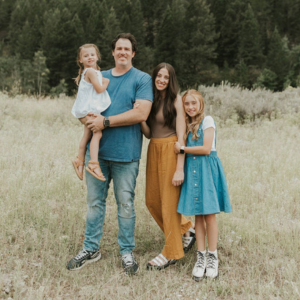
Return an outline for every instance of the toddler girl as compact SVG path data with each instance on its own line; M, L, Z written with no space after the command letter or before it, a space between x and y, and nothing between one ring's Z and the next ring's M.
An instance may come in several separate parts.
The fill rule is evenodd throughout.
M88 143L91 138L90 151L91 158L86 169L87 171L96 178L102 181L106 180L101 171L98 159L99 143L102 136L102 131L93 132L87 127L86 122L94 113L99 114L108 108L111 102L110 98L106 90L109 83L108 79L102 77L99 66L96 64L100 59L100 52L96 45L92 44L85 44L79 48L77 58L77 63L79 66L79 74L75 81L77 85L79 84L77 97L72 109L72 114L84 124L84 133L79 145L79 150L77 158L72 161L74 168L79 179L83 180L83 169L87 143Z
M194 280L198 281L204 277L206 271L206 278L216 278L218 275L218 260L217 251L218 229L216 218L216 214L222 211L227 212L232 212L228 192L226 180L221 162L217 155L216 146L216 126L212 117L208 116L204 117L204 102L203 98L199 92L195 90L188 90L182 97L183 104L186 115L186 135L187 143L185 147L177 142L175 144L175 153L186 153L185 174L185 179L182 186L178 207L177 211L181 214L186 215L195 215L195 230L197 246L197 261L193 269L192 274ZM206 233L208 242L208 253L206 253L205 239Z

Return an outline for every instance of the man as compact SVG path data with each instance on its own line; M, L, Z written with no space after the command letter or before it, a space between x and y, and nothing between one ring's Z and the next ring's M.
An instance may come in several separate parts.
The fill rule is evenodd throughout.
M88 121L88 127L94 132L103 129L103 135L100 143L99 154L99 161L103 175L107 178L105 182L98 180L86 172L87 191L87 216L84 245L83 249L73 258L69 262L67 266L68 270L76 270L81 268L86 264L100 259L101 255L99 251L101 236L102 238L106 206L106 199L110 181L113 179L115 196L118 208L118 220L119 228L118 239L124 272L129 275L135 274L138 270L138 265L132 252L135 247L134 234L135 222L134 193L141 155L142 137L139 123L146 120L150 112L153 99L152 81L149 75L133 67L132 60L136 53L136 41L133 35L129 33L121 33L112 41L112 52L115 62L115 68L102 72L103 76L111 81L107 90L111 98L111 105L104 113ZM89 148L87 149L86 162L90 160ZM132 108L135 102L139 104L136 108Z

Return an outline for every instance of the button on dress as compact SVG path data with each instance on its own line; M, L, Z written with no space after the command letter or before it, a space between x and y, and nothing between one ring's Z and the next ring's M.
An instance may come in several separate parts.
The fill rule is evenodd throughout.
M228 191L227 184L222 164L217 154L217 151L211 151L210 155L202 155L186 154L185 168L185 179L182 185L180 197L177 212L189 216L196 215L204 215L220 213L222 211L227 213L232 212ZM203 136L204 132L202 128L203 122L202 119L197 135L200 137L196 140L192 140L192 132L189 133L187 139L187 147L203 146ZM216 133L215 135L215 145L216 143Z

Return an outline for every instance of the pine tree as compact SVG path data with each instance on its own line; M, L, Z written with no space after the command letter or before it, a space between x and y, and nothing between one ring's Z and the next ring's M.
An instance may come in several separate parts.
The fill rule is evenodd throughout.
M271 10L272 9L269 5L269 2L265 0L251 0L251 5L257 19L259 25L259 29L261 40L261 48L263 55L267 55L267 50L268 40L270 36L270 32L273 30L274 26L271 25L272 22L270 18Z
M277 76L275 73L268 69L264 69L260 75L259 76L256 83L254 85L255 88L259 87L260 88L265 88L273 91L276 89L277 83Z
M227 4L227 9L224 15L220 30L220 36L217 51L218 55L217 60L218 65L221 67L226 60L230 67L234 67L238 60L239 38L239 33L241 25L241 21L243 20L243 13L245 10L245 3L241 0L230 0L230 3Z
M209 82L213 76L213 61L216 57L216 39L219 37L215 31L215 21L213 16L210 12L209 7L204 0L190 0L185 13L184 18L183 27L185 32L182 38L184 47L182 51L181 60L185 67L182 70L180 78L181 83L184 87L195 86L201 83Z
M18 1L12 14L9 34L10 38L10 42L12 53L18 53L22 59L32 59L35 53L40 47L41 34L40 30L42 25L42 20L41 16L45 9L46 5L45 0L33 0L29 1L23 0L18 0Z
M290 62L291 66L291 85L295 87L300 86L300 49L300 45L296 45L298 46L294 46L291 50Z
M216 32L219 32L221 28L222 23L224 16L224 12L226 12L228 1L226 0L211 0L207 2L210 4L210 10L213 15L214 15L215 21L215 26Z
M16 53L19 53L23 59L32 59L36 50L39 48L40 36L39 28L38 26L34 26L27 20L26 20L24 25L21 30L17 40L14 48Z
M259 25L254 15L251 5L249 3L247 11L246 10L244 19L241 24L241 28L239 38L239 51L238 56L240 60L243 60L246 65L259 65L262 60L262 56L260 42Z
M82 26L85 34L85 43L92 43L97 44L99 41L99 35L102 31L104 26L104 21L107 12L106 9L103 9L103 5L101 2L93 0L84 0L86 1L79 0L77 7L78 15L81 21ZM72 8L75 9L75 7Z
M276 26L279 32L286 34L287 32L287 17L288 5L287 0L269 0L268 3L269 7L268 11L270 12L270 16L269 17L273 28Z
M235 82L239 83L242 87L249 87L249 70L246 64L242 59L236 66L236 69Z
M276 27L270 39L269 47L269 51L267 57L266 65L268 69L275 73L277 77L277 82L275 90L282 90L286 81L288 80L289 70L289 51L288 46L287 39L282 39L279 34L279 33Z
M300 24L299 20L300 14L300 0L288 0L288 6L287 4L288 9L287 16L287 34L292 44L300 44L300 33L299 35L300 29Z
M182 69L181 49L182 51L184 44L182 34L183 26L184 12L183 1L179 0L174 0L172 5L167 7L162 21L155 40L154 64L156 65L162 62L170 63L175 69L178 77L179 77Z
M161 0L143 0L141 2L144 19L145 33L145 45L149 47L154 48L155 44L155 38L158 32L166 10L167 6L171 4L171 1Z
M18 39L26 20L25 5L25 1L23 0L18 0L16 3L11 15L11 17L9 25L9 35L8 33L10 47L11 49L11 54L17 54L15 46L17 43Z
M46 57L44 56L42 51L37 51L34 56L33 65L33 72L34 80L36 85L36 89L39 97L40 95L41 97L43 91L44 93L48 87L47 81L48 82L49 69L47 68L46 61Z
M111 44L112 40L116 37L116 35L120 33L120 27L119 22L116 16L115 9L111 8L107 17L104 21L104 26L102 32L101 30L100 39L100 49L101 55L103 59L101 63L101 69L108 69L113 67L114 65L114 61L112 55L112 51Z
M66 7L62 10L56 9L47 11L44 16L44 27L42 41L42 49L47 59L46 63L50 71L49 79L49 83L51 87L58 85L61 79L65 79L70 92L76 87L72 78L76 77L77 72L76 57L78 48L84 43L84 34L81 22L77 14L73 16Z
M13 10L16 0L2 0L0 6L0 27L3 35L4 31L6 36L8 30L11 14Z

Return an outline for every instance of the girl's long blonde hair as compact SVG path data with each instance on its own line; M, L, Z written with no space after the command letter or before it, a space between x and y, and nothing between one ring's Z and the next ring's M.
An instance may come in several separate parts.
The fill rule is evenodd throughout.
M98 59L97 63L100 62L101 58L100 52L98 48L95 44L85 44L81 46L80 46L77 53L77 64L79 67L78 75L75 79L75 82L78 86L81 78L81 74L83 73L84 67L82 63L80 63L81 50L84 48L89 48L93 47L96 51L96 52ZM97 65L97 70L100 70L100 68L98 64Z
M199 102L200 106L198 113L195 118L195 119L192 123L192 121L191 117L186 113L185 119L186 123L186 132L184 138L186 139L190 131L192 134L192 139L196 140L200 137L197 134L198 130L203 119L205 115L204 113L205 107L204 99L199 91L192 89L191 90L187 90L182 97L183 107L187 96L191 96L192 97Z

